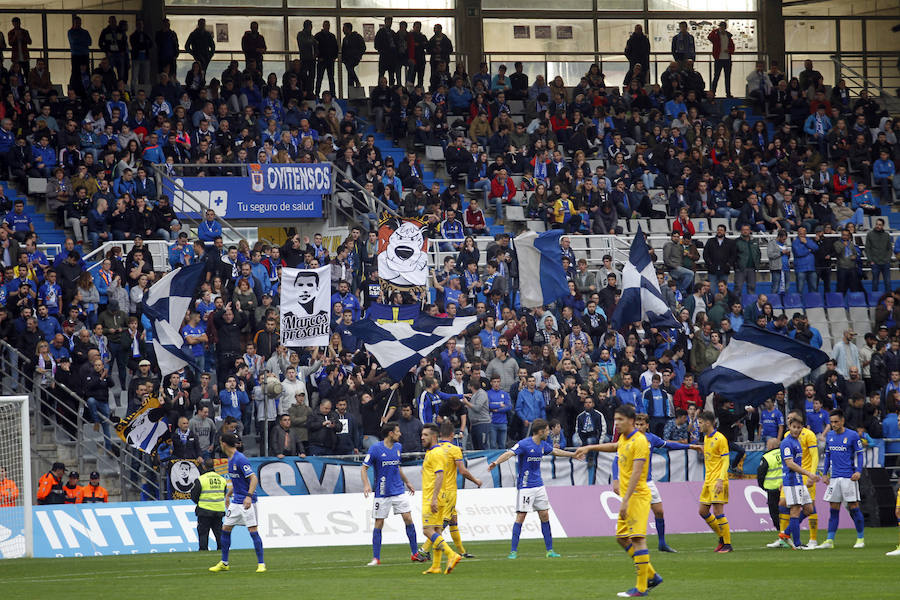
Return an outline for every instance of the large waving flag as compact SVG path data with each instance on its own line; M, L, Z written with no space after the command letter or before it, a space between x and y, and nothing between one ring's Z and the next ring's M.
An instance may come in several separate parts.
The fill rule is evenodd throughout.
M150 397L135 411L118 422L115 427L116 432L120 439L130 446L150 454L156 450L158 443L169 432L165 406L158 397Z
M143 314L147 315L152 327L153 344L159 369L163 377L177 371L186 366L196 366L191 356L182 349L184 342L179 330L190 305L194 293L201 282L205 267L203 263L197 263L171 271L149 288L142 303Z
M630 249L628 262L623 268L623 291L611 320L613 326L616 330L625 325L639 321L648 321L651 327L660 328L673 328L679 326L671 311L662 297L656 273L644 233L639 227Z
M780 334L745 323L733 337L712 366L701 373L698 382L701 395L713 393L735 400L755 402L772 396L803 377L826 362L829 358L826 353L809 345Z
M393 380L400 381L419 361L444 344L452 337L456 336L477 320L477 316L450 318L441 318L421 315L413 323L403 322L387 322L379 323L370 319L364 319L350 326L350 332L365 344L366 349L389 374Z
M518 258L520 289L520 303L522 307L532 308L553 303L569 293L566 277L561 261L560 237L564 234L562 230L553 230L539 234L532 231L527 231L516 237L514 241Z

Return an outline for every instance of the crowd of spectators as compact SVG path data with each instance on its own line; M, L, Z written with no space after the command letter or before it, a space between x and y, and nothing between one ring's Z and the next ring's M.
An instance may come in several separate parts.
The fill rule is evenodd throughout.
M281 78L258 71L265 43L254 24L244 36L245 69L234 61L219 78L206 79L215 46L202 18L184 46L195 62L181 82L174 69L179 44L172 29L126 35L122 24L111 21L100 37L107 57L87 77L84 33L76 19L72 29L74 78L64 99L40 82L52 79L38 60L32 70L21 46L3 80L7 94L0 106L0 152L16 185L33 175L50 178L49 207L73 233L52 261L41 251L23 204L0 197L9 212L0 231L4 280L0 293L0 335L31 360L22 367L45 390L60 382L77 393L46 399L68 417L85 408L110 449L110 389L124 391L129 412L151 394L163 399L177 457L209 456L217 451L217 435L236 430L256 453L276 456L352 454L368 449L386 420L399 421L405 450L416 451L423 422L452 420L466 448L505 448L539 418L551 419L554 443L564 446L610 439L614 407L628 402L649 415L652 430L671 439L697 440L696 411L713 402L698 395L695 376L714 361L746 321L816 344L817 333L799 312L790 319L774 310L764 295L743 307L743 291L754 294L762 254L755 233L778 231L766 250L773 281L787 289L791 267L805 290L830 290L833 260L840 291L860 290L860 267L868 260L889 290L893 245L882 221L857 240L861 214L875 214L892 203L898 128L872 98L826 93L812 66L789 82L774 64L766 74L773 94L787 86L790 111L768 108L779 129L771 139L764 121L751 126L743 110L721 111L721 102L693 68L693 43L685 30L672 42L673 62L656 84L645 83L645 36L638 27L629 41L629 82L621 90L607 82L595 64L572 89L560 78L530 82L520 63L491 75L486 64L471 79L460 64L449 74L450 40L437 29L427 42L419 24L395 33L388 18L374 41L384 77L369 97L375 126L407 141L410 152L399 166L360 131L360 120L320 87L336 59L363 48L347 28L339 54L328 27L313 35L309 21L298 35L300 55ZM292 234L284 244L226 245L213 210L193 232L182 226L165 195L158 195L151 164L171 172L184 163L197 176L236 173L215 163L314 161L335 158L336 179L351 179L404 215L426 218L428 235L450 254L431 274L437 298L422 309L431 315L479 315L479 322L399 381L390 381L348 328L382 299L376 269L377 240L367 219L337 245ZM487 246L485 268L472 235L487 232L480 196L501 209L527 195L527 214L572 234L622 232L620 220L641 216L678 216L659 266L659 284L680 326L660 332L637 323L616 331L608 325L622 287L620 267L608 255L598 270L563 237L560 248L571 292L551 305L526 311L514 304L519 282L516 252L505 232ZM863 348L847 341L823 373L773 400L779 410L844 407L851 426L875 438L897 409L900 384L899 296L886 290ZM140 299L166 265L154 264L145 239L170 240L169 266L204 263L204 282L180 330L197 366L160 379ZM332 337L325 348L285 348L278 339L281 267L332 266ZM763 409L715 401L722 431L730 439L757 439ZM444 143L449 185L426 187L417 147ZM695 219L732 218L740 236L724 225L702 248L694 240ZM114 244L94 272L85 271L84 251L108 241L133 241L127 253ZM727 26L711 34L719 70L730 80ZM150 51L162 68L148 95L141 86ZM525 123L512 122L510 101L523 102ZM649 189L669 191L664 207L650 199ZM430 86L424 90L425 52L431 54ZM362 194L356 200L364 217L371 209ZM866 187L873 176L880 203Z

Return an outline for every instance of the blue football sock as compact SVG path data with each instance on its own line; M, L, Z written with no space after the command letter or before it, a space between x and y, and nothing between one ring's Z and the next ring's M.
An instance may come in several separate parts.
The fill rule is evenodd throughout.
M800 532L799 517L791 517L789 527L793 541L795 546L801 546L800 536Z
M807 517L807 516L804 511L803 513L801 510L801 513L799 517L798 524L802 524L803 522Z
M231 542L231 532L223 530L220 535L220 541L222 558L221 560L226 563L228 562L229 553Z
M264 563L263 544L260 536L257 530L249 533L253 543L256 554L259 565L260 564Z
M661 547L666 545L665 536L665 522L664 518L655 518L656 529L658 538L658 543Z
M411 553L414 554L418 551L415 525L411 523L405 526L407 536L409 541ZM380 535L379 537L379 545L380 543Z
M543 538L545 543L545 547L547 551L552 550L553 546L553 542L550 523L547 521L545 522L541 522L541 529Z
M850 512L853 517L856 528L858 538L864 538L864 517L860 509L858 508L851 509Z
M840 510L832 508L830 511L829 517L827 539L832 540L835 538L836 532L839 526L839 520Z
M372 537L373 557L380 560L380 556L382 541L382 529L376 528L373 531Z
M522 528L522 523L514 522L512 530L511 551L515 552L517 549Z

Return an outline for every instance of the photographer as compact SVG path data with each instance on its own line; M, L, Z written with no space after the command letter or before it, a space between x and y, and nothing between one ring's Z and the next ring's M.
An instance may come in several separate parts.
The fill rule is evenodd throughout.
M309 433L308 456L320 456L333 454L337 439L337 434L341 432L342 424L336 413L332 412L332 404L330 400L324 398L319 404L317 410L308 416L307 425Z

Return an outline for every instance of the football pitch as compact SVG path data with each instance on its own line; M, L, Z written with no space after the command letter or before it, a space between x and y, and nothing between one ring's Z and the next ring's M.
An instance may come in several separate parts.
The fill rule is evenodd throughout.
M52 599L63 593L66 600L108 598L143 599L211 597L233 599L255 598L378 599L410 598L415 600L482 598L493 600L549 598L558 599L612 598L634 585L633 566L613 538L577 538L556 540L555 548L563 558L546 559L542 540L522 540L518 560L507 560L508 542L469 543L465 549L477 557L463 561L451 575L421 575L427 565L409 562L407 546L393 545L383 547L381 567L364 567L371 555L369 546L266 550L267 573L257 575L253 550L231 552L231 572L214 574L207 571L219 558L218 552L140 555L65 559L29 559L0 561L0 585L5 599ZM757 599L766 597L865 600L898 597L900 557L886 557L884 553L897 547L896 528L872 528L866 531L866 549L851 550L856 534L849 530L839 531L835 550L798 551L765 549L765 544L773 540L774 533L734 533L735 553L722 555L712 552L715 540L711 534L671 535L666 539L678 554L656 552L656 537L650 536L652 562L666 581L650 594L656 598L684 599L688 598Z

